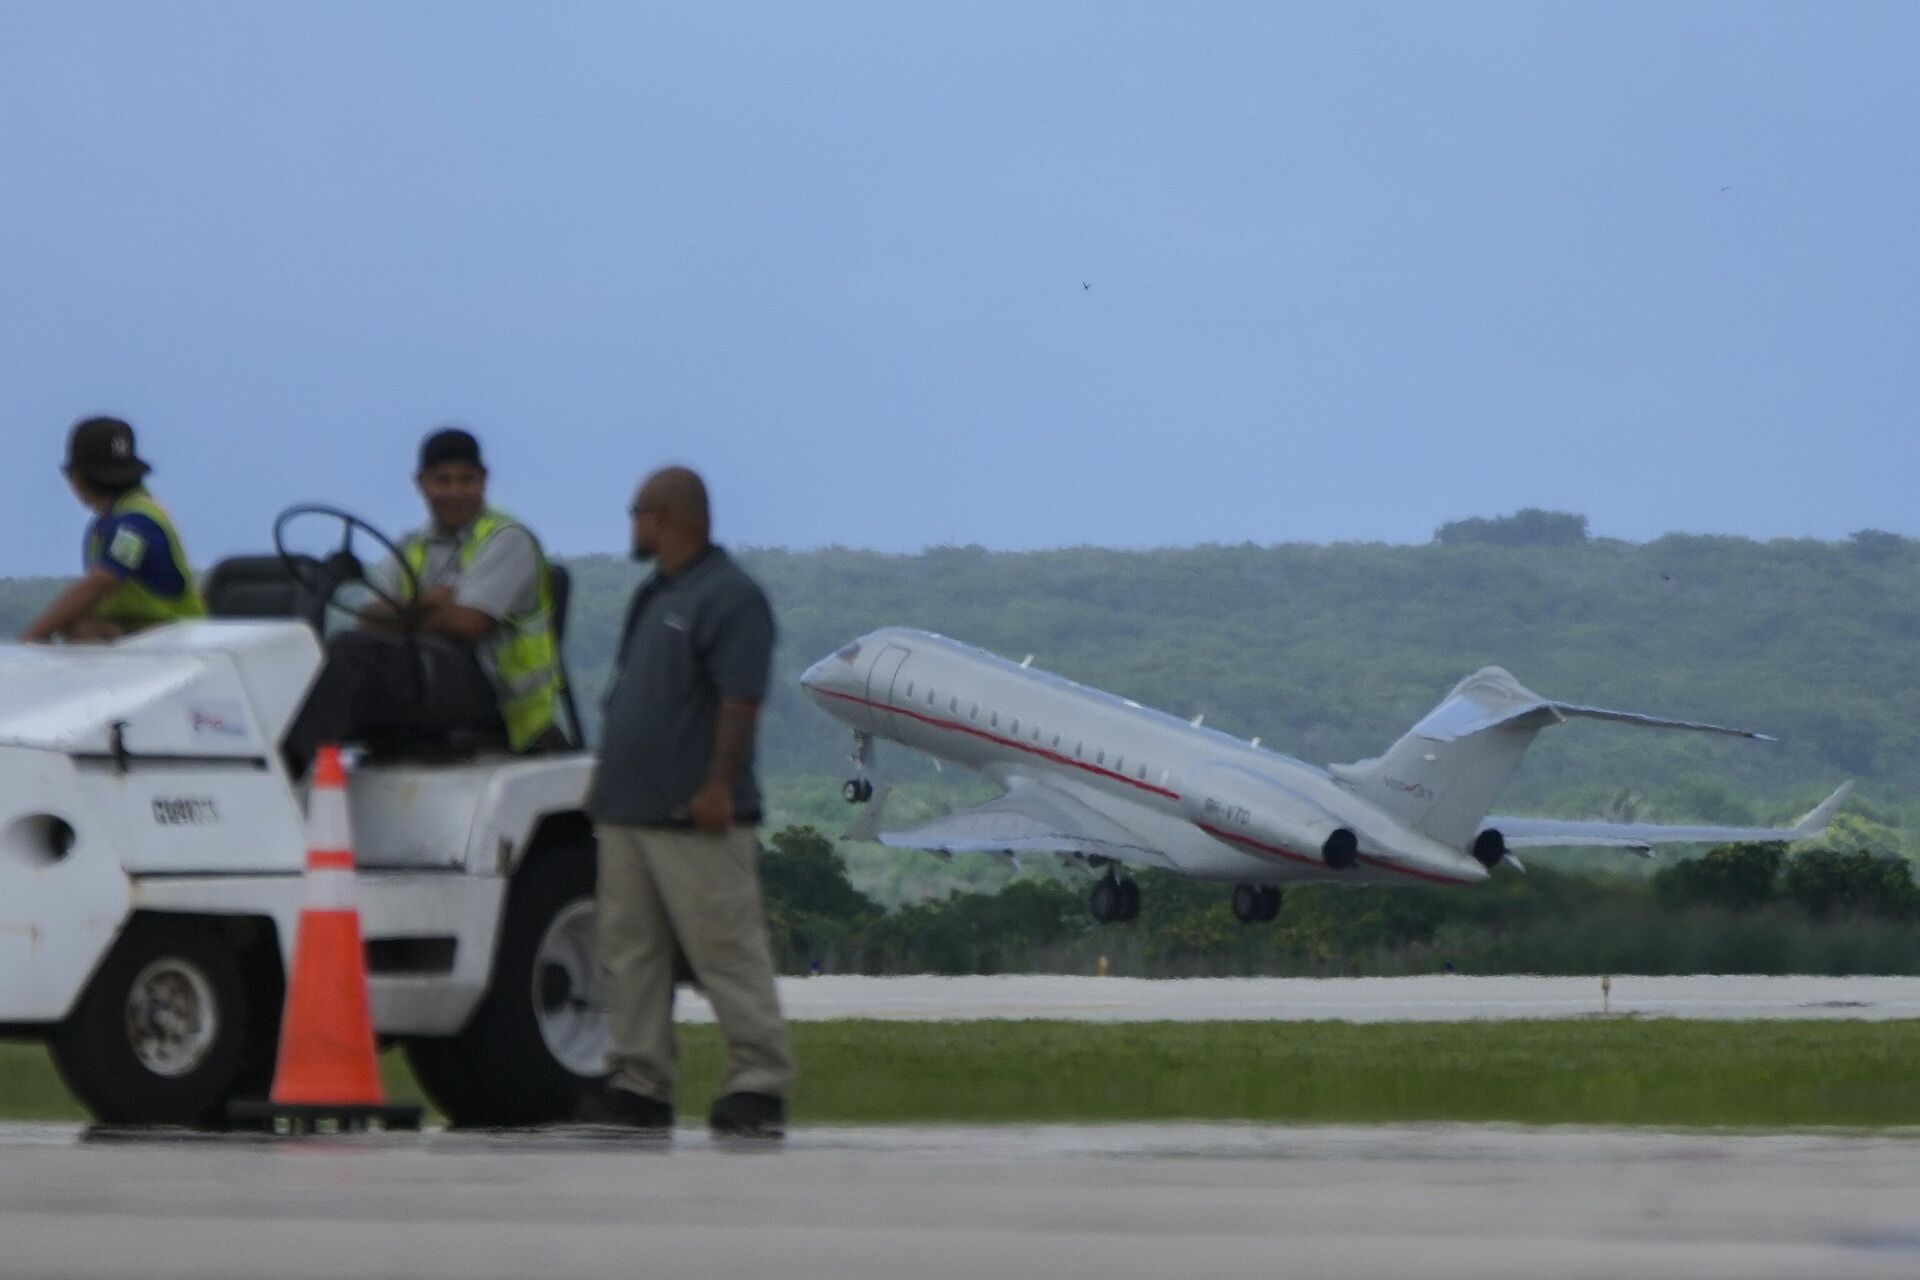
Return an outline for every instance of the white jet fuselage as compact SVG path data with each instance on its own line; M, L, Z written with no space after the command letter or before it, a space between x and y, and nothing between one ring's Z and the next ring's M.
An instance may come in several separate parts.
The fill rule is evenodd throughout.
M1124 832L1129 860L1205 879L1246 883L1467 884L1487 879L1487 869L1470 854L1408 827L1323 769L941 636L906 628L883 628L809 667L800 683L821 707L851 728L979 772L1009 791L1036 784L1062 792Z

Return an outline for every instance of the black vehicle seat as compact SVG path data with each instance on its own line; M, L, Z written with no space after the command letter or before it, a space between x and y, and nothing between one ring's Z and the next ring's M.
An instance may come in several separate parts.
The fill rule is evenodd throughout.
M289 574L278 556L242 556L219 561L200 581L200 590L210 616L227 619L285 618L305 621L318 632L323 630L324 602L317 600Z

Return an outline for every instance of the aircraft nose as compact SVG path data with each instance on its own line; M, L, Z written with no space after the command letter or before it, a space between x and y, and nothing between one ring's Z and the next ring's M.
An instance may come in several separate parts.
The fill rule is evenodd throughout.
M855 693L863 689L864 669L860 662L863 645L861 641L855 641L820 659L802 673L799 682L804 690L817 697L837 693Z
M825 687L827 682L829 665L835 661L831 656L815 662L804 671L798 679L802 688L810 692L816 692Z

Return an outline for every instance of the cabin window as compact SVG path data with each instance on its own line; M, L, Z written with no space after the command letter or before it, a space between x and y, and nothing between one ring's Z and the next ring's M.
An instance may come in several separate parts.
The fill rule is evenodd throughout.
M997 711L991 712L990 721L990 727L998 728L998 715Z
M1124 762L1123 757L1117 756L1114 766L1116 772L1124 773Z
M1076 742L1074 749L1074 755L1077 760L1083 758L1083 743Z
M913 697L914 693L914 683L910 681L906 689L905 697L909 699Z
M977 722L978 714L978 705L977 702L970 705L969 717L970 721Z
M1148 774L1148 765L1144 762L1139 765L1137 776L1139 780L1146 781Z
M1096 765L1104 765L1104 749L1102 749L1097 752L1096 759Z
M1032 739L1035 744L1039 744L1041 740L1042 736L1041 730L1036 726L1032 732Z
M1020 729L1018 718L1011 721L1010 732L1013 736L1018 736Z
M1060 748L1061 744L1060 734L1055 733L1052 738L1052 747L1056 749Z
M927 704L931 707L936 707L937 693L931 686L927 695Z
M950 711L957 714L958 710L957 696L950 697Z

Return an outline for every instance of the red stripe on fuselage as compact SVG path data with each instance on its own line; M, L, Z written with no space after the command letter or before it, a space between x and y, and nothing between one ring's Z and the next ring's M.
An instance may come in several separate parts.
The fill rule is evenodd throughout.
M1248 837L1225 831L1203 823L1195 823L1202 831L1226 841L1303 864L1324 867L1324 859L1306 856L1279 846L1266 844ZM1399 865L1372 855L1358 854L1359 861L1376 868L1439 884L1458 885L1471 882Z
M891 714L903 716L936 728L962 733L999 745L1010 747L1046 760L1116 781L1167 799L1178 801L1181 797L1174 791L1066 756L1057 752L984 731L972 726L927 716L914 711L831 690L819 689L813 692Z
M1297 853L1280 846L1271 845L1214 827L1208 824L1195 822L1196 826L1204 832L1226 842L1245 846L1259 852L1307 865L1325 866L1322 860Z

